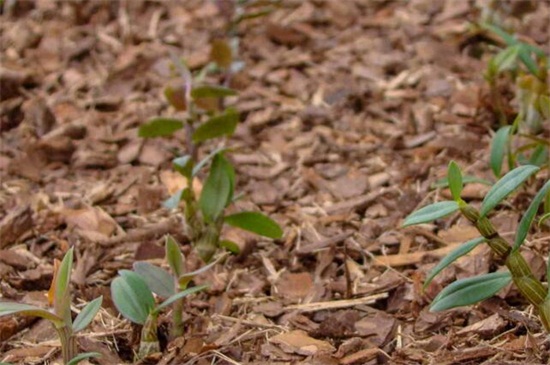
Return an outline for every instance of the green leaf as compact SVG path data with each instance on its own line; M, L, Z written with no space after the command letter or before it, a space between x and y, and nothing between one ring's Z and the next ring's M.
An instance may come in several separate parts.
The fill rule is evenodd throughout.
M515 190L528 178L539 170L538 166L527 165L516 168L508 173L498 181L495 184L486 195L482 203L480 210L480 216L485 216L504 199Z
M215 97L213 98L232 96L237 95L236 91L232 89L220 86L210 85L202 86L193 88L190 95L194 98L210 98Z
M53 302L54 313L63 318L66 325L70 326L71 322L72 322L70 304L71 304L70 287L70 278L73 261L73 253L74 249L70 248L65 255L58 269L58 271L54 277L55 282L55 286Z
M169 136L178 130L183 128L183 121L178 119L168 118L153 118L146 124L140 126L138 133L139 137L151 138L154 137Z
M79 354L66 363L68 364L66 365L77 365L80 361L91 358L95 357L96 358L100 358L102 355L100 353L96 352L89 352L85 353Z
M87 304L76 317L73 324L73 332L78 332L82 330L88 326L91 322L101 307L103 297L100 296Z
M445 201L441 202L438 202L424 207L410 214L405 220L402 225L402 227L406 227L412 225L430 222L434 220L442 218L455 212L459 209L458 203L454 201Z
M210 172L202 190L199 200L199 204L206 221L213 222L220 216L232 196L233 184L231 174L227 166L228 163L222 155L223 154L217 154L213 160Z
M491 181L473 176L469 175L465 175L464 177L463 175L463 184L474 183L478 183L489 186L491 186L494 184ZM449 186L448 178L444 176L444 178L438 180L434 182L431 186L432 189L439 188L445 188Z
M167 209L176 209L178 206L181 200L184 189L180 189L174 194L169 198L163 202L163 206Z
M539 220L537 224L539 225L537 226L541 226L544 221L550 219L550 212L549 212L545 214L539 219Z
M237 243L234 242L234 241L223 239L225 240L220 240L219 245L220 248L224 248L233 254L239 254L240 252L240 248Z
M505 156L507 152L510 135L510 131L513 126L504 126L497 131L494 136L492 141L490 155L490 165L492 170L494 174L497 178L501 176L501 170L503 161Z
M225 147L219 147L213 151L202 160L194 166L193 171L193 176L196 176L205 165L217 155L226 151L228 149Z
M220 255L217 259L202 267L194 271L188 273L184 273L179 277L178 281L180 289L182 289L186 288L188 284L194 277L207 271L210 269L226 257L226 254Z
M528 233L539 207L546 195L550 190L550 181L547 181L543 187L539 191L536 195L523 216L518 226L513 248L513 250L518 250L523 243Z
M516 62L520 51L520 45L515 45L506 48L498 53L493 59L497 70L495 71L498 73L515 68L517 64Z
M171 235L167 235L165 245L165 255L168 263L175 277L179 278L183 273L185 269L183 261L183 255L179 247L179 246L175 240Z
M537 144L529 159L529 164L541 167L543 165L547 162L549 154L549 152L546 146L542 144Z
M539 77L540 75L539 69L537 63L533 59L531 56L531 49L524 44L525 43L520 43L519 46L519 58L533 76Z
M441 311L457 307L475 304L492 296L512 281L511 274L507 272L497 272L459 280L454 282L442 290L436 297L430 307L431 312Z
M143 325L146 321L148 316L152 311L155 305L154 298L145 281L137 274L131 271L126 270L122 270L118 273L122 275L114 279L111 285L111 295L116 308L126 318L135 323Z
M172 161L174 169L177 171L183 176L190 180L192 178L193 168L194 163L190 155L184 155L186 156L179 157L175 159Z
M224 222L232 226L258 234L269 238L278 239L282 237L283 231L277 223L270 218L258 212L241 212L224 217Z
M225 112L211 118L199 126L194 132L192 138L195 143L199 143L211 139L233 134L239 121L239 114L234 108L228 108Z
M175 279L165 270L150 263L141 261L133 264L134 271L141 276L151 291L163 298L167 298L171 296L175 293Z
M32 305L22 303L8 302L0 302L0 317L13 314L19 314L21 315L39 317L48 320L58 327L64 324L63 318L62 318L51 312L45 309Z
M448 179L451 192L453 199L457 202L461 201L461 194L463 187L462 173L461 173L460 169L457 164L453 161L451 161L448 168Z
M451 252L446 256L433 268L428 276L425 281L423 287L426 288L437 275L444 269L459 258L465 255L471 251L481 243L485 242L487 240L482 237L478 237L467 242L461 245Z
M492 25L488 23L484 23L480 26L494 33L503 39L508 46L511 46L517 44L518 42L516 38L506 32L502 29L496 26Z
M207 285L200 285L202 286L197 286L190 288L184 290L175 294L160 304L156 309L156 311L158 311L183 298L190 295L203 290L207 288L209 286Z

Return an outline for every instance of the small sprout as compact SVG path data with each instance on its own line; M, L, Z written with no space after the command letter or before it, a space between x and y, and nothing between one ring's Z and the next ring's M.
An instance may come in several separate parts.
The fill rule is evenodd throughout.
M179 322L173 324L173 330L179 335L183 333L181 319L182 306L177 304L185 297L205 289L205 285L182 289L178 282L178 278L171 275L165 270L145 262L138 262L134 264L134 271L121 270L118 277L114 279L111 285L111 292L114 304L120 313L127 319L142 326L140 346L137 356L140 359L160 350L157 332L157 318L161 311L169 306L174 305L173 312L174 318L178 318ZM153 294L154 293L166 299L161 304L156 304ZM173 248L167 248L167 253L172 252ZM171 261L175 261L173 256Z
M101 307L102 297L99 297L88 303L81 311L73 322L70 307L71 300L70 283L70 277L73 261L73 247L65 255L61 263L54 261L54 273L51 286L48 295L48 299L51 309L46 309L32 305L22 303L4 302L0 302L0 316L15 314L38 317L44 318L52 323L60 339L62 351L63 361L65 365L74 365L83 360L88 358L101 356L94 352L78 354L75 333L81 331L89 325Z

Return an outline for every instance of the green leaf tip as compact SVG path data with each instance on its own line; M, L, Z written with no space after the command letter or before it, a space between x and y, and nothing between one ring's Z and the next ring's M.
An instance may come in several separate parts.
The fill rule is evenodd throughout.
M451 214L459 210L459 206L457 202L453 201L444 201L431 204L413 212L406 218L401 227L405 227L418 224L430 222L434 220L442 218Z
M451 161L448 168L448 175L449 187L453 198L456 203L461 202L461 194L463 187L463 183L462 174L457 164L453 161Z
M495 184L486 195L482 203L480 210L480 215L484 217L503 200L514 191L528 178L539 170L539 167L531 165L525 165L516 168L509 172L498 181Z
M223 217L226 224L252 232L265 237L276 239L280 239L283 235L283 231L279 225L275 221L259 212L242 212Z

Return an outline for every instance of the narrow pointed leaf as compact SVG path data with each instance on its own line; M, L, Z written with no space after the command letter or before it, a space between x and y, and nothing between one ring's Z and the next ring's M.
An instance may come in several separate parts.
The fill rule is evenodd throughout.
M170 305L176 301L195 293L203 290L207 288L209 286L207 285L200 285L202 286L197 286L190 288L184 290L175 294L160 304L156 309L158 311Z
M485 242L487 240L482 237L478 237L467 242L461 245L446 256L433 268L428 276L425 281L423 287L426 288L437 275L448 266L459 258L465 255L471 251L481 243Z
M169 136L178 130L183 128L183 123L180 119L166 118L153 118L147 123L139 127L138 133L139 137L151 138L154 137Z
M478 183L489 186L491 186L494 184L491 181L473 176L469 175L464 175L463 178L463 184L474 183ZM431 188L445 188L449 186L448 178L444 176L444 178L438 180L434 182L431 186Z
M453 161L451 161L448 168L448 177L450 190L453 198L458 203L461 199L461 194L463 187L462 173L461 173L460 169L457 164Z
M282 237L283 231L277 223L270 218L258 212L242 212L223 217L226 224L255 233L269 238L278 239Z
M70 248L65 255L59 267L59 270L55 278L56 281L54 295L54 313L63 318L66 324L70 325L71 321L70 299L70 278L73 261L73 253L74 249Z
M73 332L77 332L82 330L88 326L91 322L101 307L103 297L100 296L87 304L81 311L75 319L73 323Z
M524 44L519 44L519 58L533 76L539 77L540 74L538 66L531 56L531 51L529 47L528 47Z
M224 160L225 160L221 154L219 154L214 157L209 175L205 183L199 199L199 204L204 217L208 221L213 222L220 216L232 194L232 185L231 178L228 174Z
M111 293L114 304L120 313L126 318L135 323L143 325L146 321L149 314L153 309L155 305L154 297L144 280L136 273L126 270L120 270L120 276L114 279L111 285Z
M151 291L163 298L167 298L175 293L175 282L173 277L165 270L150 263L141 261L133 264L134 271L141 276Z
M181 200L184 189L180 189L174 194L169 198L163 202L163 206L168 209L173 209L177 208Z
M539 207L546 195L550 190L550 181L547 181L546 183L536 195L533 199L530 205L525 213L522 218L518 226L513 248L513 250L519 249L526 237L528 233Z
M186 288L188 284L194 277L207 271L217 264L227 256L227 254L226 253L221 255L217 258L208 264L194 271L182 274L179 278L178 281L180 289L184 289Z
M504 158L507 153L507 150L510 133L512 126L504 126L497 131L494 136L492 141L490 155L490 165L492 170L494 174L497 178L501 176L502 165Z
M207 140L224 136L228 136L233 134L238 123L239 119L239 115L235 109L230 108L221 114L211 118L199 126L194 132L192 138L195 143L199 143Z
M496 72L498 73L515 68L520 49L520 45L513 45L515 46L508 47L498 53L493 59L495 65L497 69Z
M430 222L434 220L439 219L446 216L456 212L459 208L458 204L454 201L444 201L442 202L438 202L424 207L410 214L405 220L402 225L402 227L406 227L412 225Z
M225 249L233 254L239 254L240 252L240 248L237 243L236 243L233 241L225 239L221 240L220 239L219 246L221 248L225 248Z
M454 282L442 290L436 297L430 307L430 311L436 312L462 306L472 305L488 298L492 296L512 281L511 274L507 272L497 272L459 280Z
M166 238L165 249L165 253L167 261L175 277L180 277L185 270L183 262L183 255L179 247L179 246L175 240L171 235L167 235Z
M0 317L13 314L19 314L21 315L39 317L48 320L57 325L61 325L64 323L62 318L47 310L36 306L22 303L6 302L0 302Z
M213 151L202 160L196 164L193 168L193 176L196 176L201 169L217 155L226 151L228 149L225 147L221 147L219 148L218 148Z
M174 169L180 173L180 174L188 179L191 179L192 175L193 167L193 161L191 157L192 156L186 155L185 156L179 157L177 158L172 161Z
M88 353L83 353L76 356L68 362L67 361L67 365L77 365L80 361L91 358L95 357L96 358L100 358L102 355L100 353L96 352L86 352Z
M514 191L528 178L539 170L538 166L526 165L516 168L508 173L498 181L495 184L486 195L482 203L480 210L480 215L485 216L495 207L510 194Z

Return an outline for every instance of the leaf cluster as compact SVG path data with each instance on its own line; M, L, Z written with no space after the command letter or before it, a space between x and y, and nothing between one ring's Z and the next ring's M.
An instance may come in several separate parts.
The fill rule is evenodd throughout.
M36 306L23 303L11 302L0 302L0 317L15 314L38 317L48 320L55 328L60 338L64 356L64 361L66 365L74 365L87 358L101 356L97 353L89 353L77 354L75 348L71 344L74 340L73 336L87 327L91 322L101 307L102 300L101 296L88 303L80 312L73 321L71 314L71 301L70 278L73 262L73 247L67 251L61 263L56 261L54 267L54 274L48 296L50 308L47 309Z
M500 271L456 281L445 288L434 298L431 307L431 311L439 311L461 306L471 305L488 298L496 293L513 280L520 279L514 276L517 271L510 259L508 268L513 272L505 271ZM433 203L410 214L403 223L403 227L430 222L443 218L460 210L463 214L471 210L467 203L462 200L461 195L464 184L461 170L453 160L448 167L447 181L453 200ZM539 171L539 167L531 165L525 165L513 169L494 184L483 200L477 217L468 219L477 223L483 220L503 201L516 190L530 177ZM513 245L508 256L517 254L529 231L542 201L550 195L550 181L547 181L538 192L525 212L519 224ZM424 288L443 270L459 258L467 254L480 244L489 242L488 238L483 236L471 240L463 244L443 258L432 270L428 275L424 284ZM550 276L550 264L548 270Z

